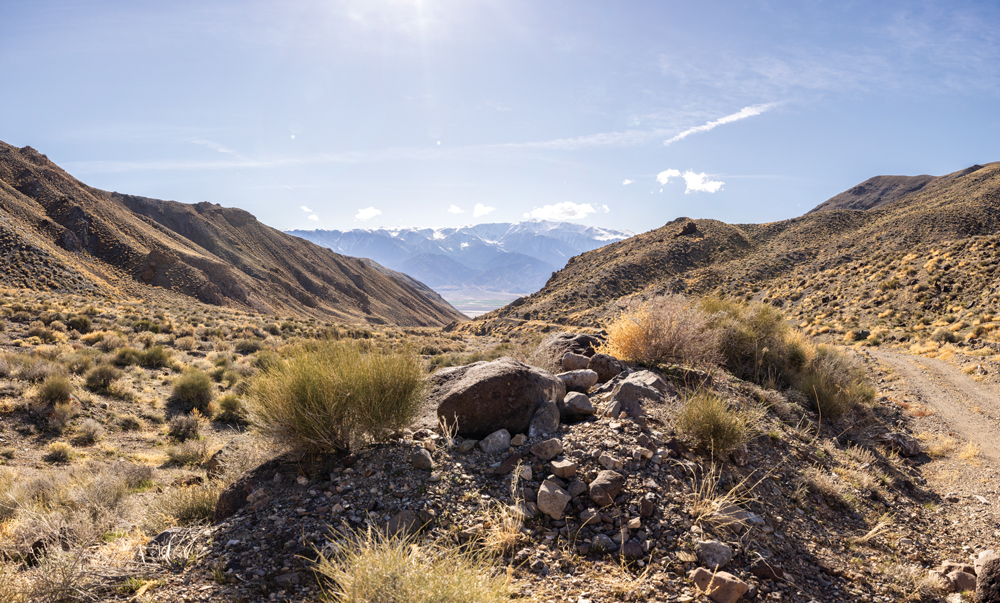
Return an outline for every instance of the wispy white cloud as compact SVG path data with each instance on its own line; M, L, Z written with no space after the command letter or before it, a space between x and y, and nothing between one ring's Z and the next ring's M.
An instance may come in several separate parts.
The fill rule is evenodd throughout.
M622 184L623 186L628 185L634 183L634 180L629 179L625 179Z
M452 204L453 205L450 205L447 211L450 213L457 214L464 213L464 210L457 206Z
M491 206L487 206L481 203L477 203L474 207L473 212L473 217L479 217L487 215L495 210L496 208Z
M221 153L230 154L235 154L237 152L221 144L207 140L198 138L194 138L187 141L194 144L201 145Z
M366 221L374 217L381 215L382 213L381 211L373 207L367 207L369 208L359 209L357 214L355 215L355 219L359 221Z
M591 204L578 204L571 202L564 202L553 204L534 209L530 212L524 213L524 218L529 219L550 220L554 220L558 221L583 219L590 214L599 212L609 213L608 205L604 205L596 207Z
M306 206L302 205L304 206L300 206L303 211L307 213L312 213L312 210Z
M319 217L315 214L311 214L313 215L308 216L308 220L313 221L319 221Z
M703 125L690 128L663 142L664 147L696 133L709 131L721 125L737 121L762 114L776 106L776 102L767 104L750 106L746 107L735 113L723 117L716 120L708 122Z

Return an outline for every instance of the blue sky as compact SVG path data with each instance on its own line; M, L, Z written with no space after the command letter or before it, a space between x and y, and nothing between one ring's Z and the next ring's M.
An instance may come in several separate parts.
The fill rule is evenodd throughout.
M770 221L794 217L868 177L880 174L942 174L1000 158L1000 5L994 2L855 2L843 1L649 2L418 0L33 2L0 4L0 140L18 146L31 145L87 184L105 189L191 203L205 200L246 209L276 228L434 227L541 217L645 232L679 216L714 218L733 223Z

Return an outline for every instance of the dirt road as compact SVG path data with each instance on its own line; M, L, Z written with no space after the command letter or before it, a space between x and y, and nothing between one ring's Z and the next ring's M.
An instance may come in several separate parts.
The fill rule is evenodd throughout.
M872 350L871 355L891 368L902 378L911 394L922 404L930 408L956 432L964 438L981 446L982 455L1000 463L1000 392L996 387L977 382L954 366L940 360L890 352L882 350Z

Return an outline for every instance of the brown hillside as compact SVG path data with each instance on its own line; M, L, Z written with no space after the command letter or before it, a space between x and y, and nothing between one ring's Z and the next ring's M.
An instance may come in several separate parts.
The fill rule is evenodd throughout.
M7 286L70 292L158 296L170 291L208 303L258 311L357 322L434 326L462 319L462 315L445 303L427 297L416 288L380 272L363 263L266 226L249 213L204 202L194 205L107 192L85 186L29 146L19 149L0 142L0 250L7 261L0 282Z
M963 170L939 177L935 177L927 175L913 176L876 176L854 187L831 198L812 209L809 213L842 209L867 210L887 204L906 196L918 192L932 183L938 185L980 169L981 165L975 165Z
M991 330L992 316L1000 296L994 275L1000 259L1000 162L933 180L919 190L870 210L833 210L810 213L792 220L758 225L730 225L717 221L679 219L655 230L573 258L565 269L555 274L541 291L477 319L466 327L480 333L514 329L547 329L551 323L600 328L632 298L642 299L670 292L735 296L763 300L785 308L793 317L810 316L803 324L816 333L847 334L853 329L867 329L887 337L915 338L926 325L947 317L959 336ZM696 232L680 234L689 221L697 225Z

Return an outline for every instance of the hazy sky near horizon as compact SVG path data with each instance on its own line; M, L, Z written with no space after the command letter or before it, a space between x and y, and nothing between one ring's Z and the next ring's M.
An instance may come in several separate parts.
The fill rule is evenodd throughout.
M516 0L34 1L0 5L0 140L18 146L31 145L85 183L103 189L191 203L205 201L244 208L276 228L433 227L544 218L646 232L682 215L741 223L789 219L875 174L939 175L1000 158L1000 6L995 2L929 1L600 2L581 0Z

